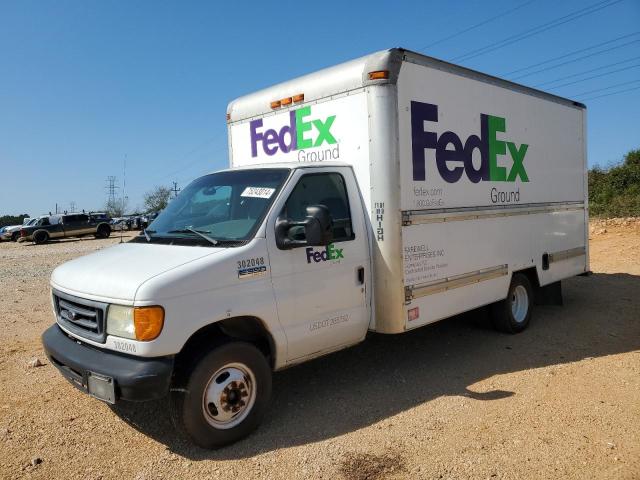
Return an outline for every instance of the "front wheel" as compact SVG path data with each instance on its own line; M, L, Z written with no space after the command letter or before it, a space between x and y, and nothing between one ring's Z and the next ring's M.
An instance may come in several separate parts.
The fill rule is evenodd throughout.
M533 290L530 282L527 276L521 273L515 273L512 278L507 297L506 299L496 303L491 306L491 311L494 327L498 330L508 333L518 333L526 329L530 321L533 305Z
M14 232L13 232L11 236L11 241L16 242L17 242L19 237L20 237L20 232L18 231Z
M177 428L199 446L207 449L218 448L236 442L251 433L260 423L266 410L271 393L271 369L264 355L253 345L243 342L232 342L220 346L203 357L195 366L186 380L186 388L176 388L172 390L170 400L172 420Z

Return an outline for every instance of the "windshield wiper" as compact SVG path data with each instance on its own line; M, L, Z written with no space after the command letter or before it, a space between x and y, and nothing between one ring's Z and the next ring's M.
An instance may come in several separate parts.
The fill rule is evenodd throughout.
M216 245L220 242L217 240L207 235L211 231L201 231L193 229L194 228L185 227L184 229L180 230L172 230L166 233L194 233L210 242L211 244Z
M151 236L148 234L153 233L157 233L153 230L143 229L143 232L145 237L148 243L149 242L151 241Z

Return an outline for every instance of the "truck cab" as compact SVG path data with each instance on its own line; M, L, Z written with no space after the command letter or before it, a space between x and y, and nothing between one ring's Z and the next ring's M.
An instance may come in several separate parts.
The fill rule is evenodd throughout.
M49 358L74 385L107 402L148 400L165 396L171 388L176 414L189 434L198 444L211 447L227 443L246 433L263 413L272 371L363 341L371 319L370 237L362 198L351 166L339 163L270 165L222 171L196 179L132 242L121 244L69 262L57 268L51 277L52 299L57 322L42 337Z

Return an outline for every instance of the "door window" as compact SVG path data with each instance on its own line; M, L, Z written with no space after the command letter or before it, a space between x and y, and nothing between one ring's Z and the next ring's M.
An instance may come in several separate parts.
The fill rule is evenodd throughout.
M343 176L337 173L304 174L290 195L282 211L281 216L295 222L303 221L306 217L306 207L316 205L323 205L328 208L333 221L333 242L353 240L355 237L352 226L350 211L346 187ZM294 227L289 230L289 235L292 240L305 240L304 227Z

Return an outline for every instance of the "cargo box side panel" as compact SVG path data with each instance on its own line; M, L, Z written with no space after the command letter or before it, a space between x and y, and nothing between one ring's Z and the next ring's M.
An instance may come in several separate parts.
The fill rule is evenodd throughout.
M585 206L583 110L567 101L544 98L494 84L486 79L452 73L446 70L405 62L401 68L398 85L400 173L401 182L402 242L406 329L410 329L506 298L512 272L534 268L542 285L584 272L587 267L585 237Z
M403 62L398 81L399 103L399 121L402 197L401 210L445 209L471 207L584 201L583 110L578 107L531 95L476 79L413 63Z
M429 222L402 227L405 292L406 325L409 329L479 307L505 298L511 275L516 271L535 268L542 285L585 272L585 256L583 226L584 212L580 207L552 212L510 212L502 216L480 216L475 219L462 216L448 216L434 215ZM543 257L546 253L550 259L547 269L543 268Z

